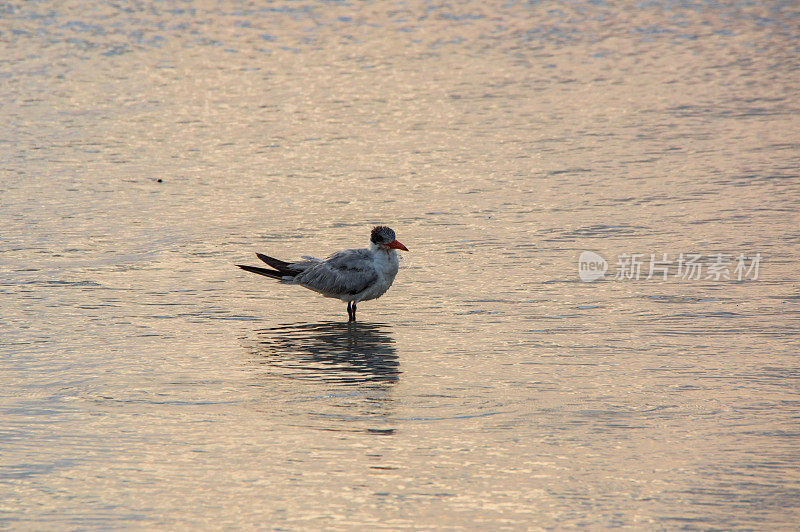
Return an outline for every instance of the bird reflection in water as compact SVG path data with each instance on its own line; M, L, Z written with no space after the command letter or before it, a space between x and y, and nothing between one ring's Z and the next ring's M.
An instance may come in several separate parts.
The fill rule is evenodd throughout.
M310 379L346 385L381 384L395 384L400 373L398 359L388 325L373 323L356 323L324 322L313 324L293 324L258 330L252 349L253 354L259 356L254 361L270 366L270 373L276 373L291 379Z
M261 406L272 415L289 416L297 423L329 431L360 432L379 435L391 435L395 433L394 416L390 391L401 373L389 325L358 322L327 322L327 323L287 325L258 330L248 342L252 356L251 361L266 370L258 379L268 392L270 399ZM282 397L281 406L276 408L277 397ZM325 392L320 394L320 384Z

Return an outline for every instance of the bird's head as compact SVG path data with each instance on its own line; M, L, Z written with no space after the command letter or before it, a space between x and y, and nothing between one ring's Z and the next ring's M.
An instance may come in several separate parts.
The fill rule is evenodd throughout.
M403 244L396 240L396 235L393 229L386 226L377 226L372 229L370 240L373 244L384 249L398 249L408 251L408 249Z

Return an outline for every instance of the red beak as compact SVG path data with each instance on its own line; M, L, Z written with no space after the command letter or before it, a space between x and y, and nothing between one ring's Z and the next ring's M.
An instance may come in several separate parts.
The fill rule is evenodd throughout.
M386 245L390 248L397 249L408 251L408 248L397 240L396 239Z

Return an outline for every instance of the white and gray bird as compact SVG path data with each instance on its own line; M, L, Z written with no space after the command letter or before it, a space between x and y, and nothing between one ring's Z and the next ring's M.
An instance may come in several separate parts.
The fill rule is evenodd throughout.
M348 303L348 321L356 321L356 306L359 302L375 299L384 294L392 284L399 268L398 256L395 250L409 250L396 239L396 234L391 228L384 226L377 226L372 229L369 249L351 249L335 252L323 261L309 256L295 262L286 262L258 253L257 257L274 269L242 265L235 265L246 271L276 279L287 284L296 284L317 292L326 297L339 299Z

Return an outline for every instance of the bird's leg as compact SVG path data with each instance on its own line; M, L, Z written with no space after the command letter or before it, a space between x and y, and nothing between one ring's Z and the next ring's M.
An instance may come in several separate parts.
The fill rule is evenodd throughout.
M349 322L354 321L354 314L352 308L352 302L348 301L347 311L348 313L348 320Z
M353 302L352 307L352 321L355 322L356 320L356 302Z

